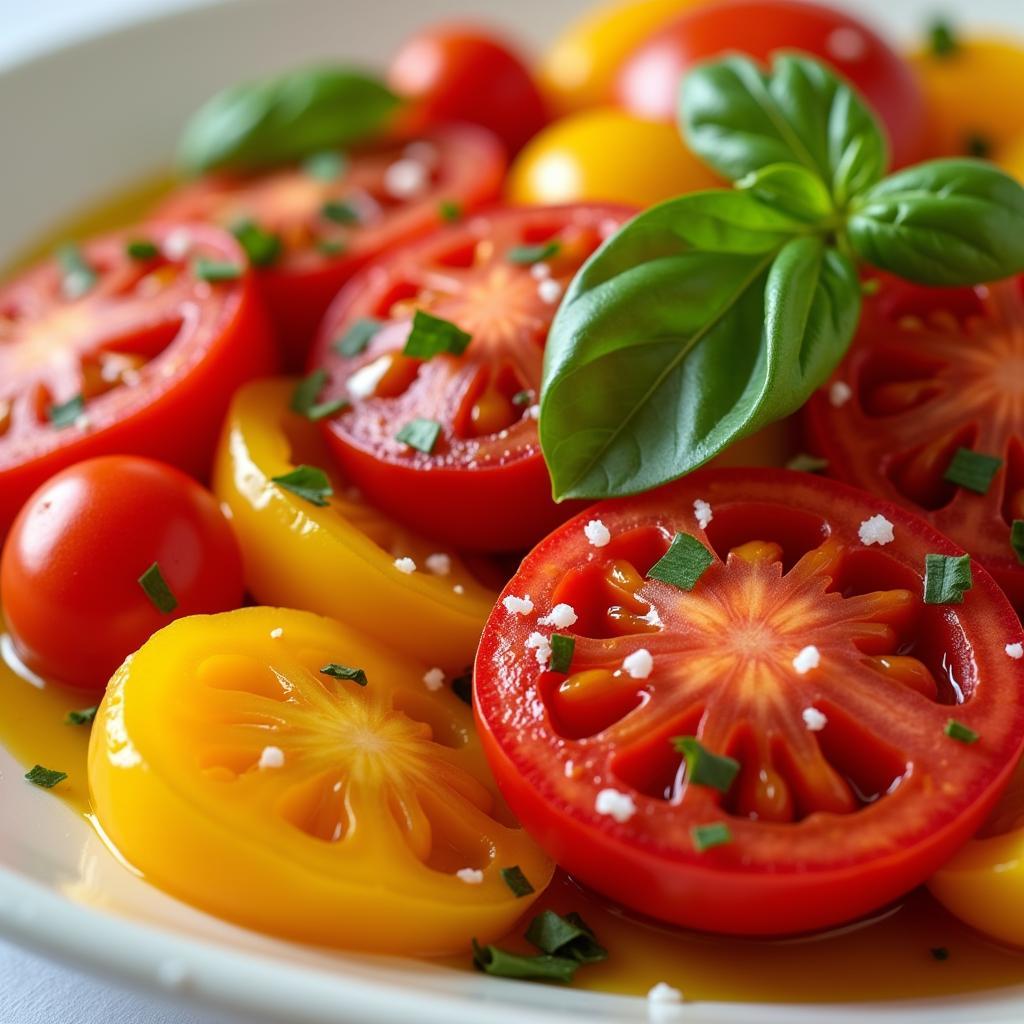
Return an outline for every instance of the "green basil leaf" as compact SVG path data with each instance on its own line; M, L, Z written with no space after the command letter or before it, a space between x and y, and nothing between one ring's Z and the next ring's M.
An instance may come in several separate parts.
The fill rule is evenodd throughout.
M237 85L214 96L192 116L186 126L179 146L179 162L187 172L198 173L224 168L241 169L257 168L298 160L325 150L364 141L380 133L399 102L395 95L377 79L349 68L324 65L297 70L270 79Z
M823 181L816 174L797 164L786 163L770 165L745 176L736 182L736 188L749 192L765 205L794 219L812 225L828 227L834 219L832 199Z
M857 255L873 265L919 283L930 285L962 286L1000 279L1024 271L1024 187L989 163L967 159L944 159L918 165L886 178L852 203L846 233Z
M799 164L822 179L839 207L881 179L888 162L887 145L877 118L850 85L825 65L807 56L784 53L777 55L768 74L749 58L734 56L699 66L684 79L680 103L680 122L690 148L713 168L734 182L773 164Z

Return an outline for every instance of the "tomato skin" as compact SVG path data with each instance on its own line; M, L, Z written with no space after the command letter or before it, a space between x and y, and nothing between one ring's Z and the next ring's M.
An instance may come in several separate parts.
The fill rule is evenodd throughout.
M178 469L156 461L129 456L108 456L83 461L58 473L30 498L17 518L4 547L0 572L0 595L10 633L20 657L34 672L61 683L101 693L114 669L156 631L173 619L192 614L227 610L241 605L243 594L241 555L230 527L212 494ZM137 580L156 561L179 606L169 614L157 610Z
M921 159L925 110L921 90L908 63L865 23L837 9L800 0L731 0L688 13L649 39L623 64L616 79L615 94L621 106L639 116L674 122L677 115L679 81L695 64L728 51L740 52L765 63L778 50L801 50L830 64L852 83L879 115L889 140L893 167L901 167Z
M415 135L436 126L457 122L476 124L488 129L502 140L510 154L516 153L547 122L546 104L527 66L508 42L476 26L465 24L442 24L423 30L405 42L394 57L388 70L388 83L397 94L409 100L411 105L402 116L404 129Z

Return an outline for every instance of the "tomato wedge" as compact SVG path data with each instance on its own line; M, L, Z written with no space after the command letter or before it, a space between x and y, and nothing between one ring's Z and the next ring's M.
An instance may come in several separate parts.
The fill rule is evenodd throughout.
M78 248L72 247L0 287L0 538L25 500L45 479L74 462L105 453L127 453L155 457L201 476L209 470L220 425L234 386L272 371L275 363L269 327L242 250L230 235L208 225L151 226L101 237Z
M806 407L805 422L809 447L828 459L827 472L918 511L980 561L1003 588L1020 613L1024 608L1024 566L1011 543L1011 524L1024 519L1024 277L974 289L928 289L886 279L878 295L868 301L858 338L831 381ZM972 489L946 478L960 475L951 466L960 448L999 461Z
M832 481L781 469L706 470L650 495L598 504L562 526L528 554L485 626L475 668L476 715L499 786L527 829L566 870L610 898L663 921L717 932L752 935L794 933L836 925L876 909L923 881L976 830L1005 786L1024 745L1024 699L1019 664L1004 649L1020 637L1020 624L991 578L976 564L963 604L925 604L921 596L926 554L957 555L959 550L925 522L899 507ZM706 547L707 567L689 590L662 580L660 562L677 532ZM736 773L718 788L707 782L710 758L734 758ZM704 765L688 769L675 740L702 745ZM574 639L569 658L554 632Z
M414 140L388 142L350 154L328 153L304 164L244 177L226 174L208 176L175 192L156 212L158 220L207 220L240 233L246 224L267 235L259 278L289 368L300 369L320 318L339 289L358 268L390 246L428 232L442 222L446 203L467 212L497 197L506 165L502 144L486 130L472 126L452 126L434 131Z
M624 207L605 205L496 209L393 252L344 289L324 319L310 364L329 375L320 400L348 399L351 407L325 422L327 437L347 475L381 508L425 534L466 549L514 550L531 544L570 512L552 503L550 481L537 438L536 405L547 333L565 286L582 263L630 214ZM447 321L472 336L464 352L421 359L403 354L418 310ZM404 426L422 420L436 435L429 446L414 447L397 438ZM344 355L346 335L369 322L373 336L358 354Z

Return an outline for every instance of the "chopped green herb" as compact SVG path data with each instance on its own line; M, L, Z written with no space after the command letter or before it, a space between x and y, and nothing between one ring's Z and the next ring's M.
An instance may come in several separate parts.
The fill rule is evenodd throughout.
M322 205L321 210L322 216L336 223L348 225L358 224L361 218L357 209L352 203L341 200L329 200Z
M159 248L151 241L143 239L135 239L126 243L125 250L127 255L132 259L139 261L147 261L156 258L159 254Z
M575 638L571 636L555 633L550 638L551 651L550 668L552 672L568 673L574 653Z
M59 247L56 252L56 259L61 269L61 288L65 298L74 299L82 297L94 287L98 279L95 270L88 264L79 246L73 243L68 243Z
M93 723L99 706L94 706L88 708L69 711L65 717L64 724L69 725L83 725Z
M724 793L728 792L741 768L740 762L730 757L715 754L705 748L695 736L676 736L670 740L675 750L684 755L686 766L686 778L687 782L712 788Z
M193 265L193 272L198 279L212 283L228 282L240 278L243 273L243 268L238 264L228 261L221 261L204 258L198 258Z
M326 256L334 256L339 255L345 252L347 247L343 241L330 239L322 239L316 242L317 251Z
M732 840L731 833L727 825L721 822L710 823L710 824L695 826L691 828L691 837L694 848L697 852L702 852L717 846L729 844Z
M306 465L300 465L288 473L270 479L292 493L318 507L324 507L328 505L328 498L334 493L327 475L321 469Z
M789 460L786 464L786 468L791 470L811 473L815 473L823 471L828 468L828 460L823 458L804 453L799 453Z
M442 353L462 355L473 337L451 322L434 316L422 310L417 310L414 316L412 328L404 346L403 352L406 356L422 359L430 359Z
M360 686L367 686L368 680L365 671L360 668L354 668L345 666L335 663L330 663L319 669L320 673L339 679L353 682Z
M508 868L502 868L500 873L503 880L511 891L517 898L521 898L535 892L535 889L523 873L520 866L516 865Z
M571 912L563 917L551 910L546 910L532 920L525 934L526 939L547 954L572 958L582 965L606 960L609 952L597 942L594 933L577 913Z
M533 403L534 397L534 392L530 389L523 389L514 394L511 401L513 405L520 406L529 405Z
M255 222L251 220L244 220L235 224L231 229L233 234L245 251L250 261L254 266L261 267L270 266L278 260L282 250L281 238L276 234L264 230Z
M862 280L861 285L861 294L866 297L871 297L877 294L880 290L881 286L881 282L879 278L867 278Z
M1024 563L1024 520L1017 519L1012 522L1010 533L1010 542L1019 562Z
M994 147L990 138L977 132L971 132L964 140L963 147L966 154L977 159L989 159L992 155Z
M486 973L497 977L556 981L570 984L580 964L574 959L548 955L526 956L508 952L492 945L481 947L474 938L473 943L473 960L476 967Z
M316 421L332 416L351 405L345 397L318 403L315 398L327 383L327 372L321 368L313 371L297 385L293 393L290 405L291 410L311 420Z
M505 259L512 263L523 265L530 265L548 260L558 254L562 245L556 241L550 241L545 243L533 245L524 245L514 246L505 251Z
M138 579L139 584L155 608L163 614L171 614L178 606L178 601L163 576L158 563L154 562Z
M660 580L683 590L690 591L714 560L714 556L700 541L688 534L676 533L667 551L648 572L648 578Z
M464 672L452 679L451 686L453 693L461 700L468 705L472 705L472 689L473 675L472 666L467 666Z
M463 212L461 205L454 201L448 200L444 200L439 203L438 211L442 221L449 223L457 222L462 218Z
M993 479L1004 461L998 457L976 452L960 446L955 453L944 475L944 480L980 494L986 494L990 487Z
M310 407L306 414L307 418L312 421L318 421L332 417L338 413L350 407L350 403L346 398L340 397L339 398L321 403L317 403Z
M972 588L972 575L969 555L949 556L934 554L927 554L925 559L924 600L925 604L959 604L963 602L965 592Z
M980 739L979 734L970 728L951 718L947 722L943 730L945 735L964 744L974 744Z
M312 154L302 163L302 169L308 176L321 181L329 182L337 180L345 173L348 163L346 156L342 153L337 151L328 150Z
M949 950L945 947L932 947L929 951L933 959L937 961L945 961L949 959Z
M930 51L932 55L941 58L948 57L957 52L959 45L955 32L951 24L943 19L935 19L929 27L927 36Z
M332 348L339 354L350 358L361 353L366 349L370 342L383 325L381 321L371 318L360 318L353 323L343 336L333 342Z
M68 777L67 773L46 768L36 763L23 777L28 781L37 786L48 789L52 788Z
M426 454L432 453L436 444L441 431L441 426L437 421L421 418L417 418L405 424L395 435L397 440L409 446Z
M48 417L52 425L60 429L66 428L73 425L84 412L84 397L80 394L73 397L65 402L53 405L48 409Z

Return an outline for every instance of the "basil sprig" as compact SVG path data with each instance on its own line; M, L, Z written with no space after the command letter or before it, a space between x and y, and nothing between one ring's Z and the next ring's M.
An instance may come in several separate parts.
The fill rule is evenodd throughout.
M325 65L302 69L264 80L233 86L214 96L193 115L185 127L179 146L179 163L190 174L222 169L245 170L285 163L372 138L382 131L400 101L380 80L349 68Z
M1024 269L1024 188L989 164L968 160L935 161L883 178L888 157L885 138L874 115L853 89L817 60L783 53L767 73L747 58L733 57L698 67L683 83L680 118L689 146L736 187L689 194L647 210L625 225L588 260L569 287L548 337L541 402L540 435L556 498L598 498L646 491L695 469L743 436L795 411L821 386L844 355L857 327L862 300L857 264L862 261L924 284L963 285L1005 277Z

